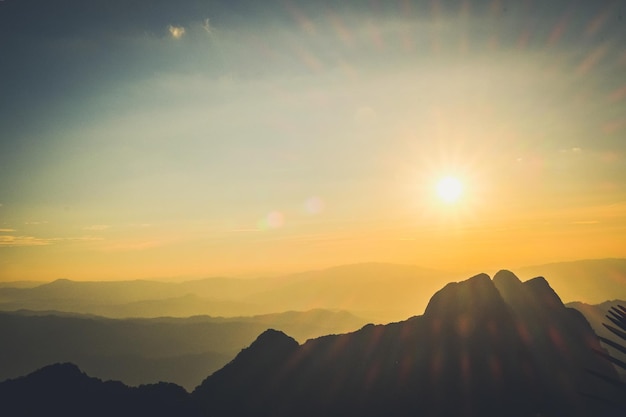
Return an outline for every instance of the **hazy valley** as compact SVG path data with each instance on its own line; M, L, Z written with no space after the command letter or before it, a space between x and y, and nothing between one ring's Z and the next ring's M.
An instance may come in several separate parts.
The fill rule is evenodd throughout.
M461 280L474 273L436 271L409 265L372 263L349 265L276 277L243 279L227 278L212 278L176 283L141 280L89 282L62 279L32 287L16 284L12 287L0 287L0 311L32 310L37 311L59 311L95 315L113 318L140 317L185 317L200 315L232 317L320 309L348 311L370 322L379 323L401 320L423 312L432 293L449 282ZM513 271L525 280L539 276L550 277L550 283L566 302L578 301L595 304L614 299L626 299L626 259L603 259L559 263L519 268Z
M118 380L130 385L153 383L161 381L173 382L190 390L199 384L203 378L225 365L242 349L268 328L279 329L291 335L301 342L311 338L334 333L343 333L356 330L367 322L346 312L334 312L323 310L313 310L306 312L291 312L249 317L215 318L204 316L185 318L113 319L56 312L43 312L23 311L11 313L0 313L0 333L3 337L3 342L0 346L0 380L24 375L51 363L73 362L89 374L98 378Z

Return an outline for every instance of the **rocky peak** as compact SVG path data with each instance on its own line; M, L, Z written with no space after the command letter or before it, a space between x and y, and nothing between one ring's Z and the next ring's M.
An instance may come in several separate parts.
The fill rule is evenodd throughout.
M449 283L432 297L426 309L425 316L455 316L461 314L476 312L488 312L494 309L503 307L504 303L498 291L490 278L487 274L482 273L472 277L466 281Z
M529 295L527 289L518 277L512 272L508 270L501 270L496 273L493 280L495 286L506 303L514 310L519 310L517 309L535 301L533 300L529 300Z
M493 280L494 284L499 288L500 286L508 288L514 288L522 284L521 280L512 272L509 270L500 270L494 275Z
M193 394L197 396L202 396L213 390L217 397L226 395L229 390L235 391L235 387L245 387L259 389L273 377L292 354L296 352L299 346L298 342L281 331L269 329L264 332L248 347L244 349L226 366L204 380L201 385L196 388ZM236 401L233 397L232 401Z
M67 381L68 380L87 379L87 375L80 370L77 365L70 363L56 363L37 370L31 374L33 378L44 380L50 379Z
M537 277L525 282L524 285L527 289L528 293L532 295L537 301L542 303L545 306L551 308L565 308L560 298L550 286L544 277Z
M298 347L298 342L281 331L273 329L268 329L258 336L256 340L250 345L249 349L260 350L270 349L277 351L289 351Z

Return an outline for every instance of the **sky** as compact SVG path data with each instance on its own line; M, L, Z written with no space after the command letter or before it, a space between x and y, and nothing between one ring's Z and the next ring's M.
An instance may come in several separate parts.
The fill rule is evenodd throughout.
M567 260L626 256L626 1L451 1L429 0L363 1L240 0L218 1L182 0L4 0L0 2L0 281L69 279L88 280L263 275L369 261L413 264L437 269L480 271ZM449 202L436 194L441 178L455 178L462 188L459 198Z

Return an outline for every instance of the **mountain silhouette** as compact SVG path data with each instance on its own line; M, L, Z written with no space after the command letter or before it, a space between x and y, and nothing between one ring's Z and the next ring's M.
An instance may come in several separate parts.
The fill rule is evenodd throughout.
M0 383L0 413L7 416L20 417L49 415L54 416L84 416L103 417L118 416L123 417L144 416L172 416L176 415L194 417L201 415L189 399L189 394L182 388L174 384L164 383L145 385L135 388L128 387L120 382L112 381L105 382L88 376L82 372L74 364L64 363L45 367L25 377Z
M209 376L190 394L171 384L129 388L120 383L104 382L90 378L74 368L63 371L53 367L25 377L0 383L0 407L18 407L24 402L36 403L45 399L48 409L29 404L31 412L9 415L85 415L56 398L72 398L89 409L104 402L108 411L120 416L120 409L136 411L136 415L190 415L243 417L248 416L417 416L601 416L620 415L607 404L595 401L594 397L611 398L621 394L594 377L592 373L616 377L615 369L596 353L601 347L589 324L579 312L565 307L544 278L536 278L523 283L510 271L500 271L492 279L484 273L458 283L450 283L433 295L423 315L387 325L367 325L352 333L325 336L300 344L282 332L268 329L223 368ZM42 379L40 373L45 371L48 376Z
M269 327L276 328L289 333L300 341L330 333L353 331L368 322L346 312L315 310L305 312L287 312L279 314L246 317L220 318L201 316L186 318L124 319L110 319L94 316L71 315L67 313L22 311L8 313L0 312L0 334L2 338L0 345L0 381L26 374L51 363L64 362L73 362L90 375L98 378L119 380L129 385L147 384L165 380L181 385L191 391L209 374L219 369L232 360L241 349L252 343L259 334Z
M579 302L567 303L568 307L574 308L583 314L592 327L594 331L600 338L602 342L602 338L613 342L613 344L601 343L609 355L626 363L626 352L615 347L614 343L624 343L622 339L606 327L607 324L611 325L609 316L611 316L610 312L620 308L618 306L626 306L626 300L610 300L597 305L591 305ZM626 381L626 369L617 366L617 370L623 381Z
M580 394L606 389L588 376L588 368L615 375L614 369L594 353L600 346L590 326L577 311L566 308L544 279L538 278L523 283L509 271L501 271L491 280L486 274L481 274L459 283L450 283L433 296L423 315L387 325L370 325L350 334L327 336L309 341L298 347L288 343L288 336L263 334L253 345L220 371L207 378L192 394L209 415L263 416L314 415L398 416L421 415L446 416L529 416L533 415L572 416L600 415L608 411ZM267 345L275 340L276 350Z

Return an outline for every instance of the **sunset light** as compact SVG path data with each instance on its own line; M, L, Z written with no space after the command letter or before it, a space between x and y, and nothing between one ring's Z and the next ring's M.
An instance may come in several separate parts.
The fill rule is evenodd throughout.
M245 1L239 7L222 0L165 2L159 8L144 0L131 7L121 0L84 2L66 0L53 9L43 0L0 0L0 55L6 58L0 76L0 281L71 279L146 279L154 277L257 276L372 261L480 271L490 265L525 265L562 260L625 256L626 226L626 38L620 2L556 2L403 0L384 2Z
M0 0L0 411L5 416L228 417L395 417L626 416L625 374L615 368L626 361L617 336L626 344L626 0Z
M436 188L437 194L442 201L446 203L453 203L457 202L460 198L463 191L463 187L461 181L454 177L445 177L438 181Z

